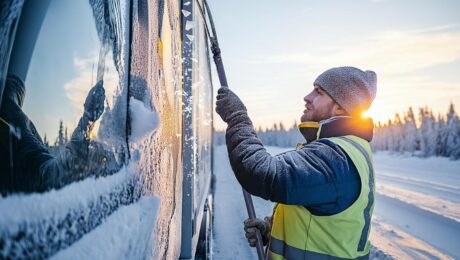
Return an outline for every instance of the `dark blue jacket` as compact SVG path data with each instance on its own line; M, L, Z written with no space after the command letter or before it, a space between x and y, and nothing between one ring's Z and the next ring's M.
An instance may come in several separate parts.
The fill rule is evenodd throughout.
M358 198L361 187L359 175L354 165L349 157L338 145L327 139L322 138L304 145L300 149L286 152L275 156L269 154L257 136L251 121L244 111L233 117L229 120L226 135L227 147L231 165L237 179L244 189L256 196L279 203L294 205L303 205L315 215L330 215L338 213L344 210ZM369 140L372 136L372 121L366 121L367 128L362 135L352 128L353 124L350 123L351 118L341 118L333 123L333 127L322 126L320 137L329 137L327 131L335 136L343 135L354 134ZM343 131L336 132L341 127Z

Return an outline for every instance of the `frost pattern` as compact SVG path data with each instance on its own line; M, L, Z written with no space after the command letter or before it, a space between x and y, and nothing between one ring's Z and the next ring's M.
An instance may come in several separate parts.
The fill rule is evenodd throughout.
M182 178L181 154L182 148L182 102L185 97L182 86L181 37L180 33L181 11L178 1L161 1L165 4L154 1L144 6L142 1L133 3L133 32L130 92L131 96L143 104L143 106L157 112L161 123L155 131L151 131L141 139L132 138L135 133L136 129L131 129L130 147L131 157L137 164L137 172L139 177L137 186L142 194L148 196L159 196L160 202L157 218L157 223L153 228L153 235L148 248L146 258L155 259L178 259L180 253ZM137 105L130 100L130 109ZM153 14L164 13L161 17Z
M60 190L55 190L42 194L38 193L26 196L22 195L14 195L0 199L0 210L2 214L0 221L0 245L0 258L47 258L60 250L69 246L104 221L108 216L122 205L131 204L136 198L134 194L134 179L132 173L132 168L124 168L119 172L109 177L96 179L90 178L68 186Z

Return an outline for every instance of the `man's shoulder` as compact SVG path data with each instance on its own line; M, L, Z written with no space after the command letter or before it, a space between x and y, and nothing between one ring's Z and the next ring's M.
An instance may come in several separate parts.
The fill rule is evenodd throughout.
M337 163L348 163L347 156L344 150L336 143L332 140L328 138L322 138L303 145L298 151L306 156L313 155L319 159L326 162Z
M340 146L330 138L322 138L302 145L301 149L314 150L328 149L332 149L337 150L335 149L340 149Z

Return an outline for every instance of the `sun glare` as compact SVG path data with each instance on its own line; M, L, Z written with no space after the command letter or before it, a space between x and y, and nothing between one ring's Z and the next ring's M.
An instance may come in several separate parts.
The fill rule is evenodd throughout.
M393 116L388 114L386 111L380 110L373 106L368 110L362 113L362 117L365 118L369 118L373 119L374 122L386 122L387 120L392 118Z
M366 111L365 111L360 115L364 118L366 118L371 117L371 118L373 117L369 114L372 114L368 111L370 110Z

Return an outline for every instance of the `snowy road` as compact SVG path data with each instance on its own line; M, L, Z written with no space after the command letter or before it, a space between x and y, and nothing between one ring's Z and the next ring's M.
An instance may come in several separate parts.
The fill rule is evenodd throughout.
M400 157L384 153L378 153L375 157L375 164L377 175L377 190L375 215L381 218L381 222L391 225L430 245L440 252L456 259L460 259L460 248L458 247L460 239L460 162L451 161L445 158L431 158L423 159L411 157ZM429 255L434 252L424 252Z
M373 245L386 254L398 259L416 258L421 259L438 259L460 258L460 250L458 246L460 235L460 161L454 162L444 158L433 158L423 159L411 157L405 158L378 152L375 156L375 164L377 176L377 192L371 238ZM223 145L215 148L215 156L214 171L216 178L214 205L214 256L218 259L232 259L236 257L243 259L256 259L256 253L254 249L248 247L244 235L242 224L247 215L241 193L241 189L234 176L228 162L226 149ZM257 216L262 217L271 214L273 204L254 197ZM269 147L269 151L274 154L288 150L284 148Z

